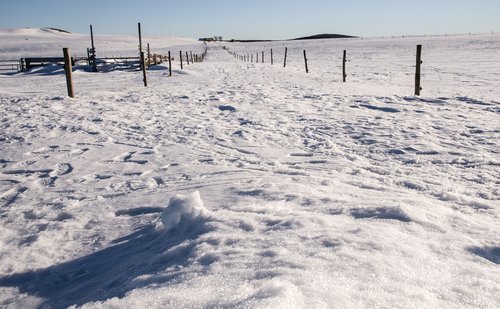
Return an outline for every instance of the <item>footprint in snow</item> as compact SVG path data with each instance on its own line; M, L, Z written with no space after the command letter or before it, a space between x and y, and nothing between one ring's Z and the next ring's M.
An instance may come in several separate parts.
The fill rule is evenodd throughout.
M50 174L50 176L61 176L70 173L73 169L72 165L68 163L59 163L61 164L57 164L54 170Z
M51 177L41 178L36 181L39 185L46 187L49 186L53 186L53 185L57 179L57 176L55 176Z
M28 190L28 188L23 186L17 186L1 194L0 195L0 208L8 207L10 205L15 202L19 195Z
M13 165L13 167L25 167L33 164L37 162L38 161L32 160L24 160L22 161L21 161Z
M118 162L125 162L131 159L132 155L135 154L135 151L131 152L126 152L120 155L113 158L113 161Z

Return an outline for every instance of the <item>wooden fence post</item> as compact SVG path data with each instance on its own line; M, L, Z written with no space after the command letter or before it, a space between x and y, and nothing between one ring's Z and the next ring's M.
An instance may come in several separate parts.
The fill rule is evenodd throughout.
M21 58L19 62L19 65L20 71L25 71L25 63L24 58Z
M343 53L343 63L342 67L343 77L343 82L346 82L346 60L347 62L346 57L346 50L344 50Z
M259 54L257 51L256 56L256 63L259 63Z
M169 69L169 76L172 76L172 70L171 59L171 55L170 51L168 51L168 55Z
M264 63L264 51L262 51L262 63Z
M309 73L308 67L306 54L306 50L303 50L305 65L306 74L307 73Z
M253 63L253 52L251 55L251 63Z
M66 72L66 79L68 95L69 97L74 98L73 84L72 77L72 64L70 56L69 48L63 48L63 50L65 65L64 67Z
M151 65L151 58L150 47L149 43L147 43L147 47L148 63L148 69ZM155 61L156 63L156 58Z
M420 95L420 92L422 89L420 85L421 77L421 67L422 61L421 59L422 45L417 45L416 65L415 82L415 95L418 96Z
M93 28L91 24L90 26L91 42L91 46L89 64L93 65L92 66L92 71L94 72L98 72L97 66L96 63L96 57L95 50L93 32Z
M187 51L186 52L186 62L189 66L190 63L189 62L189 55Z
M141 56L142 48L142 41L141 28L141 24L139 21L138 26L139 43L139 56ZM140 63L141 67L144 65L144 62L141 61Z
M194 64L193 55L192 51L190 51L191 63Z
M144 86L147 87L147 80L146 71L146 67L145 65L142 66L143 76ZM145 56L143 51L141 51L141 61L144 65L145 62Z
M182 71L183 68L183 64L182 55L182 51L178 52L180 53L180 65Z
M287 57L287 47L285 47L284 62L284 67L286 67Z
M271 48L270 52L271 60L271 65L273 65L273 51Z

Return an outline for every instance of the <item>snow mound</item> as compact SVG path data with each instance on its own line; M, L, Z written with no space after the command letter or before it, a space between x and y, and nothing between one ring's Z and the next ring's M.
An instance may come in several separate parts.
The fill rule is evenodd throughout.
M170 199L168 207L164 209L161 215L161 220L166 231L171 231L176 230L179 232L185 232L199 229L209 218L208 211L204 206L203 200L202 200L198 191L196 191L191 194L186 196L178 194Z

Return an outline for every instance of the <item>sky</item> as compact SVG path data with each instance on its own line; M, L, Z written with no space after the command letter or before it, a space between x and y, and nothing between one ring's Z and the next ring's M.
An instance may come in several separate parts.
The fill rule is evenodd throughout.
M285 39L324 33L334 33L368 37L379 36L450 34L500 32L500 0L421 0L417 1L397 0L204 0L175 1L169 0L150 0L144 1L116 0L0 0L0 28L45 27L60 28L71 32L88 33L91 23L96 34L137 34L137 23L141 22L143 35L171 35L196 38L202 37L221 36L226 39Z

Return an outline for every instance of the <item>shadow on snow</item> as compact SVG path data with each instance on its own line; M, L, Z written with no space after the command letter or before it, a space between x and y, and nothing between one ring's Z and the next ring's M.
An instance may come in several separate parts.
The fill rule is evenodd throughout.
M140 228L130 235L114 240L111 246L83 257L57 265L46 268L0 277L0 287L17 287L21 293L27 293L44 299L40 307L54 307L59 308L74 305L80 306L88 302L102 301L115 297L122 297L132 290L152 284L161 284L173 281L179 275L172 273L164 272L166 268L174 266L184 266L188 264L197 243L195 239L200 235L211 230L202 222L190 222L189 226L197 228L189 231L183 228L170 230L168 234L163 231L156 231L154 225L148 225Z
M489 261L496 264L500 264L500 247L470 247L472 248L468 248L468 251Z

